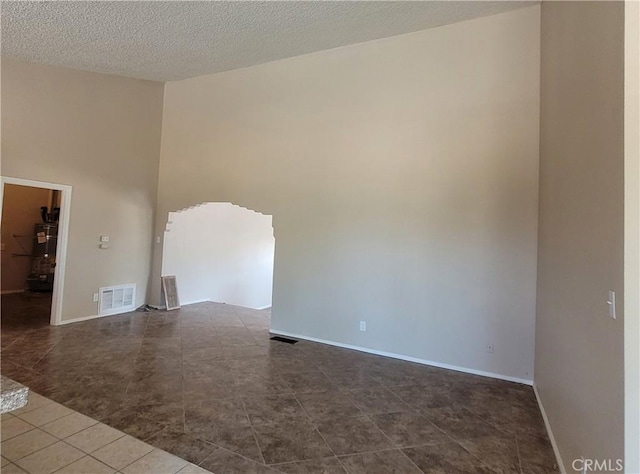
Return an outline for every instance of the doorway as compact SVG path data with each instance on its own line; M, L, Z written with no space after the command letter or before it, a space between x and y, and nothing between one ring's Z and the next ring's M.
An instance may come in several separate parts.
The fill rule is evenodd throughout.
M71 186L9 177L2 177L2 188L0 196L0 220L2 224L2 241L0 246L2 257L2 324L13 324L23 327L35 327L48 324L59 325L61 321L63 292L71 196Z
M228 202L207 202L176 212L170 212L164 237L162 275L176 275L181 303L185 305L206 301L210 301L263 310L271 307L272 297L275 239L271 217Z

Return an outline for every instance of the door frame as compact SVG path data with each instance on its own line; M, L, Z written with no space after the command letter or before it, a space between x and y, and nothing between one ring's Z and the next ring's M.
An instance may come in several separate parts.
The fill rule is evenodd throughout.
M625 158L624 181L625 202L624 241L624 321L625 411L625 460L624 464L625 472L640 472L640 454L637 447L640 443L640 279L640 96L639 92L640 80L640 3L627 0L625 4L625 93L624 124Z
M25 186L61 191L59 223L56 256L56 264L54 272L54 280L53 285L50 324L56 326L62 324L62 313L67 252L69 221L70 221L71 199L72 187L67 185L31 180L5 176L1 176L0 209L0 223L2 216L2 205L4 197L4 189L6 184Z

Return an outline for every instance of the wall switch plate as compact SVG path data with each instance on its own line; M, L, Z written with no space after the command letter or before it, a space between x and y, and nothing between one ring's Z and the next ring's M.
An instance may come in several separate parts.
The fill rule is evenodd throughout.
M360 331L366 331L366 321L360 321Z
M100 244L99 247L99 249L108 249L109 247L109 245L107 244Z
M494 345L491 343L486 345L486 352L489 353L494 353Z
M607 306L608 304L608 312L609 316L613 319L617 319L616 312L615 291L609 290L608 295Z
M99 300L99 295L98 293L94 293L93 296L93 302L96 302L96 304Z
M101 236L100 239L101 242L109 242L109 236Z

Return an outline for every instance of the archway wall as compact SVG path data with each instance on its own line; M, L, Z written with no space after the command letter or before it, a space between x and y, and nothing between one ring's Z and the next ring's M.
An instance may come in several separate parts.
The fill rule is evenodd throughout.
M162 260L162 275L176 275L179 294L182 304L206 301L213 301L259 309L271 307L273 275L274 240L271 216L261 214L233 204L207 202L175 212L169 212L164 237Z
M534 6L503 14L212 75L166 83L158 192L156 236L162 236L168 212L201 202L231 202L272 216L275 238L272 331L365 349L528 382L532 381L536 283L539 119L540 7ZM153 269L151 287L159 297L161 266ZM157 244L154 265L162 256L161 244ZM366 321L366 331L360 331L360 321Z

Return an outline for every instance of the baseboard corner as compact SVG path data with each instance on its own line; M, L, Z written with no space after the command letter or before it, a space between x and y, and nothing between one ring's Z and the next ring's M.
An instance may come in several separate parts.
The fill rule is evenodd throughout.
M561 456L560 451L551 427L550 422L541 399L536 385L534 380L533 387L534 393L545 424L545 427L554 452L558 466L560 470L561 474L566 474L566 469Z

